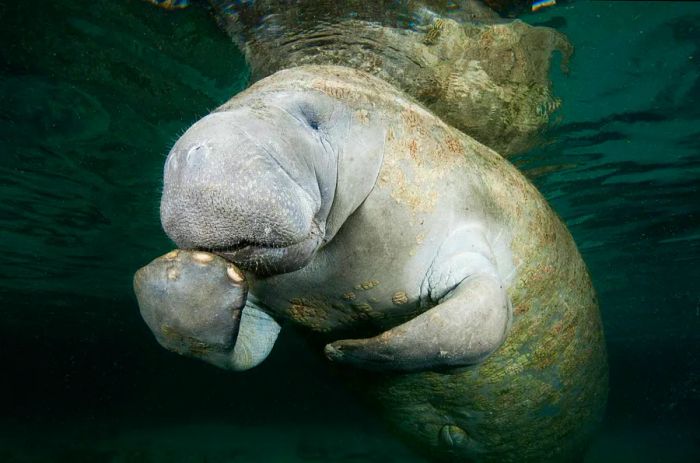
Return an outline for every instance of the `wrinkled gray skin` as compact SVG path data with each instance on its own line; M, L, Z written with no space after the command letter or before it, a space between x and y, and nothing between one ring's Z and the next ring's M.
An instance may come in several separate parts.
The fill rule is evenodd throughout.
M281 106L262 109L243 107L230 111L213 113L193 125L176 143L166 161L161 209L161 220L166 233L182 249L203 249L219 253L243 268L262 274L290 272L306 265L324 239L326 223L336 188L337 165L328 146L313 127L323 106L297 97L294 105L283 101L286 95L279 95Z
M308 294L326 301L338 300L352 285L377 278L372 309L381 316L373 326L383 332L371 338L334 341L324 349L329 359L371 369L406 370L473 364L482 361L505 340L511 312L505 285L513 271L507 244L508 228L488 218L475 187L458 171L435 187L438 199L432 208L417 211L398 205L390 190L375 187L384 158L387 127L381 110L367 114L371 124L357 123L357 116L345 103L319 92L289 88L255 93L255 87L194 124L176 143L165 162L161 217L165 231L180 249L212 252L226 259L200 264L183 250L170 265L178 265L182 273L175 287L168 281L162 257L139 271L134 280L141 311L160 343L169 349L205 360L223 368L240 369L230 352L242 337L257 354L244 366L251 367L263 360L279 331L272 317L248 326L237 323L236 311L272 314L273 318L289 317L291 299ZM252 293L243 304L244 291L232 287L225 275L231 263L245 272ZM324 312L322 332L331 333L347 323ZM193 305L208 313L205 318L182 316ZM416 247L416 235L424 237L421 245ZM396 293L406 297L397 302Z

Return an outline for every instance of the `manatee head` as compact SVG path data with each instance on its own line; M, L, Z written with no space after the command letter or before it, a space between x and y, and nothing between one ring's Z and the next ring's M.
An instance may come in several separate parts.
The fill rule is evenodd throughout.
M161 202L161 221L165 231L180 249L203 250L218 254L245 270L261 275L277 274L295 270L307 264L324 240L325 225L334 196L337 168L334 150L324 137L323 126L327 121L329 109L311 96L287 92L277 92L246 106L222 108L198 121L183 134L169 153L164 170L164 187Z

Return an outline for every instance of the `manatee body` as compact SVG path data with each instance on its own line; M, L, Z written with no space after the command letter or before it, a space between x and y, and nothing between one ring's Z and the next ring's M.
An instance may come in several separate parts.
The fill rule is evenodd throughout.
M266 77L192 126L173 147L166 163L161 218L166 233L182 250L177 261L200 276L185 279L171 292L160 259L136 273L135 288L144 317L162 345L231 370L248 368L264 360L283 320L296 323L328 339L325 355L345 369L360 367L353 379L399 431L430 458L452 461L569 461L580 454L604 410L607 393L607 367L601 323L590 278L570 234L536 189L509 163L493 151L444 122L392 85L361 71L335 66L301 66ZM208 308L213 317L251 314L256 323L231 322L216 336L208 336L209 325L198 317L182 317L181 312L191 305ZM239 289L227 300L229 282L223 276L231 268L242 270L250 288L245 304ZM203 272L220 272L219 283L190 300L187 285L199 287ZM219 255L200 271L186 250ZM242 368L234 352L241 342L251 354Z

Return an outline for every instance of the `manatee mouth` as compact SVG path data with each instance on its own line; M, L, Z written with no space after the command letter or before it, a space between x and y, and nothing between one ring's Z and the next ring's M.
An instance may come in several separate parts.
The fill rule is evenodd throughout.
M218 255L239 267L260 276L267 276L295 271L305 266L313 257L323 242L323 236L315 222L308 236L304 239L295 243L267 244L256 243L244 240L235 245L219 248L208 249L208 251Z

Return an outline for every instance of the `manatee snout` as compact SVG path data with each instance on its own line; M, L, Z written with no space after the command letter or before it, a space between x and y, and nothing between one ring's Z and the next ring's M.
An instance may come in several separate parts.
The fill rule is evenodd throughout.
M320 246L325 235L325 224L335 192L337 176L334 153L325 140L304 118L300 104L287 103L284 108L277 107L281 102L260 103L256 108L242 107L210 114L198 121L183 134L173 147L166 162L160 211L163 230L180 248L214 250L239 267L260 275L270 275L294 271L306 265Z
M172 351L188 356L200 358L218 366L225 366L234 347L239 327L242 309L245 305L248 288L244 275L232 264L210 253L175 250L156 259L136 272L134 279L134 288L142 316L160 344Z

